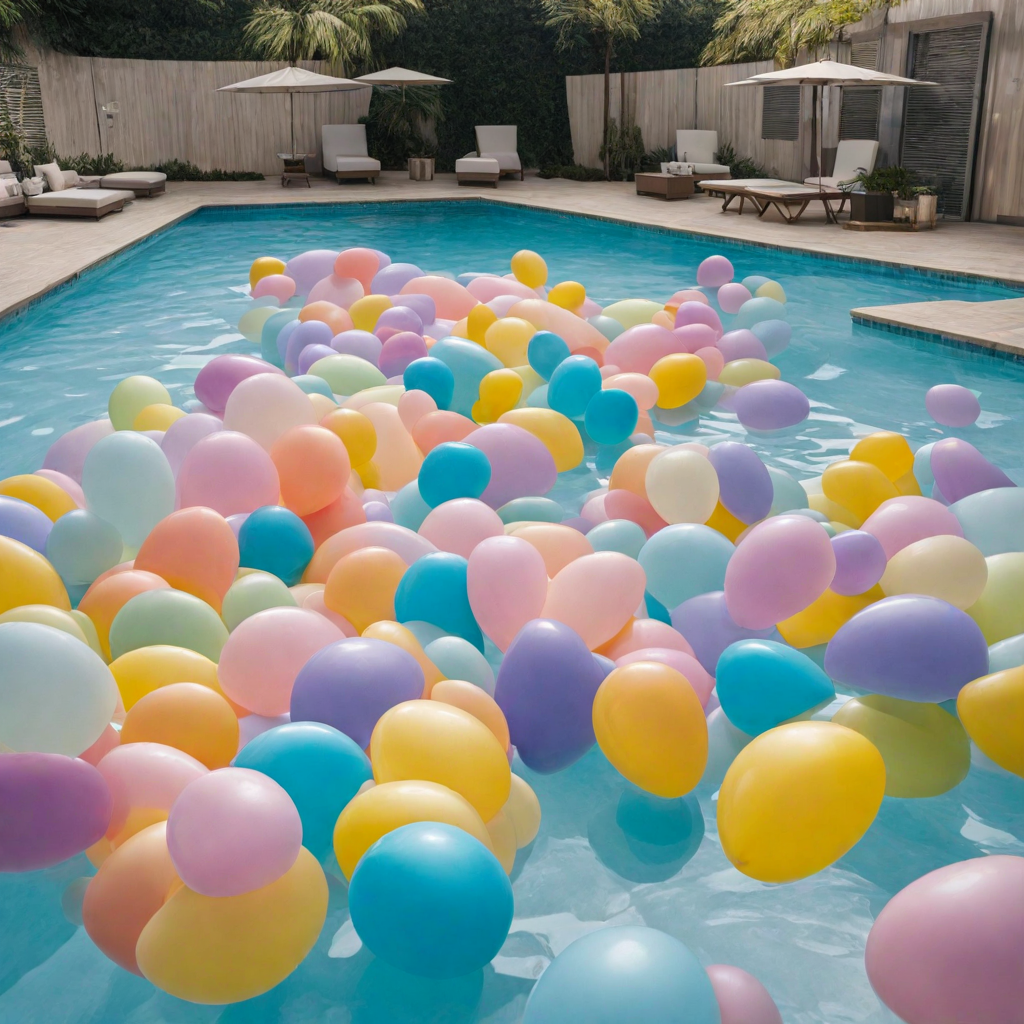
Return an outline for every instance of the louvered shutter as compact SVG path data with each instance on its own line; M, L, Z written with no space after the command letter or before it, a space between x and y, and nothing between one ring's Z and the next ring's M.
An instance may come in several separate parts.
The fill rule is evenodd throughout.
M865 139L874 140L878 138L878 133L881 90L872 88L852 87L843 90L840 118L839 139ZM879 39L852 43L851 65L876 71L879 51Z
M776 86L768 87L763 90L762 125L762 139L768 139L794 141L799 139L800 115L800 86Z
M0 94L4 99L13 122L23 133L29 146L41 146L46 144L46 135L38 71L34 68L24 65L0 64Z

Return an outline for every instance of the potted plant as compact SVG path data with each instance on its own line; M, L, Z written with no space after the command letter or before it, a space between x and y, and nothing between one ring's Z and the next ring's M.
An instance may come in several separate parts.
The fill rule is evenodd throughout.
M934 185L916 186L914 190L917 199L916 222L917 229L926 228L934 229L936 224L938 190Z
M897 166L877 169L871 172L859 174L856 180L864 190L851 193L851 220L865 222L888 222L894 219L895 194L903 188L909 187L909 172L904 168Z

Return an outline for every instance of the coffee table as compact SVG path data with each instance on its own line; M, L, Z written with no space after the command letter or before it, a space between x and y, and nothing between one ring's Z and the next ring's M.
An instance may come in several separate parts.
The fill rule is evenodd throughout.
M698 176L692 175L673 175L665 173L637 173L635 177L636 191L637 195L659 198L666 201L684 200L689 198L693 195L695 190L694 186Z

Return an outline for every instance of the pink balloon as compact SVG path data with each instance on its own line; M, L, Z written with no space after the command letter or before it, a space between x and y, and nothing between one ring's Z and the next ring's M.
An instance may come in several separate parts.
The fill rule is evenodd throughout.
M943 535L963 537L962 527L954 514L939 502L929 498L911 495L888 499L881 504L862 525L862 530L875 536L882 545L887 559L891 559L899 551L911 544L928 537Z
M385 547L395 552L409 565L421 557L437 550L431 542L413 531L394 523L376 521L363 523L344 529L330 537L320 545L304 575L304 582L325 583L332 568L343 556L364 547Z
M953 427L965 427L974 424L980 415L981 411L979 400L972 391L959 385L951 384L935 385L926 393L925 402L928 413L937 422L943 425Z
M602 652L611 660L615 660L634 651L649 648L659 648L672 649L692 655L694 650L684 636L665 622L649 618L637 618L623 630Z
M479 543L468 557L467 580L468 597L473 614L481 628L500 650L505 651L525 623L541 616L548 593L548 578L544 561L539 551L525 540L512 536L494 536Z
M261 278L252 289L250 294L253 299L269 296L275 298L279 304L285 303L295 294L296 288L295 281L283 274L273 274Z
M734 268L730 261L722 255L712 255L703 260L698 267L697 274L697 282L701 287L712 288L718 288L732 281L734 276Z
M767 361L768 357L764 344L753 332L747 329L739 329L725 333L719 338L716 345L726 362L743 358L754 358Z
M534 299L538 297L538 293L517 280L511 280L500 276L482 275L471 280L466 287L468 292L479 302L487 304L500 297L507 296L515 296L516 300L523 299Z
M703 324L709 326L715 330L717 335L724 333L719 315L705 302L687 301L680 304L677 311L674 323L676 328L692 324Z
M738 967L722 964L708 966L707 972L712 984L721 1014L721 1024L782 1024L782 1017L777 1006L767 990L758 979Z
M249 513L262 506L278 504L280 494L280 485L277 470L268 453L253 439L238 432L222 430L210 434L196 442L181 463L176 482L177 507L208 506L225 517L239 513Z
M495 538L504 536L504 523L495 511L480 499L460 498L445 502L432 509L420 526L419 534L433 543L438 550L451 552L468 559L477 545L489 538Z
M882 1001L907 1024L934 1024L953 1021L974 1024L1020 1024L1024 1019L1024 857L993 855L948 865L922 876L895 895L877 917L866 942L865 963L869 980Z
M644 597L646 574L637 561L619 552L606 551L584 556L569 563L551 580L541 617L561 622L575 630L591 650L611 640L626 624Z
M835 574L836 562L829 536L819 523L803 516L785 515L768 519L752 527L738 544L726 568L724 589L726 606L736 624L748 629L767 629L806 608L827 589Z
M292 427L304 424L317 424L318 418L309 397L292 381L276 369L245 378L230 391L224 409L224 426L226 430L239 432L250 436L268 451L279 437Z
M614 659L617 666L643 661L652 661L667 665L679 671L690 683L700 700L702 707L706 707L716 681L703 667L693 654L672 648L649 647L631 652Z
M284 274L294 280L297 294L305 296L318 281L332 272L339 253L331 250L309 250L294 257L286 263Z
M678 326L671 332L676 341L676 351L694 354L703 348L714 347L722 333L721 330L704 323L691 323L682 326Z
M218 679L225 693L238 703L262 716L274 716L289 711L292 686L299 671L314 654L331 643L344 639L344 633L332 622L312 611L293 607L275 607L254 614L238 625L225 643L218 665Z
M359 633L349 620L339 613L327 608L324 602L322 590L317 590L306 597L302 602L301 607L319 614L335 625L343 634L347 638L357 637Z
M56 470L42 468L34 472L35 474L56 484L68 494L80 508L86 508L86 500L80 483L63 473Z
M194 387L197 396L207 409L219 415L223 413L228 399L233 390L245 379L261 374L273 374L284 376L282 370L260 358L238 353L227 353L215 357L199 370L195 380Z
M81 484L82 470L86 456L96 442L114 432L110 419L101 419L72 428L55 441L48 450L43 462L43 468L61 472Z
M326 301L347 310L353 303L364 295L363 285L357 280L351 277L341 277L333 273L318 281L312 288L307 297L307 303L319 301Z
M254 891L277 880L294 865L302 844L302 826L298 811L285 790L267 775L251 769L228 767L207 774L186 787L172 806L167 825L167 846L172 861L185 886L207 897L228 897Z
M743 303L749 300L752 296L748 289L740 283L730 282L719 287L716 298L722 311L728 314L734 314L738 312Z
M458 321L465 317L479 302L466 288L457 282L443 277L424 276L408 281L401 289L401 295L420 294L429 296L435 303L437 317Z
M725 365L725 359L721 351L716 347L704 347L697 350L695 354L704 361L706 368L708 380L717 381Z
M647 374L657 361L667 355L681 350L673 332L664 327L651 323L637 325L624 331L609 344L605 352L605 361L619 366L621 371Z
M651 409L657 404L658 392L658 387L647 375L639 373L622 373L604 374L605 367L602 367L603 385L604 389L616 389L626 391L636 400L639 409L645 411Z
M350 248L340 252L333 264L333 273L339 277L355 278L362 286L364 293L368 293L374 276L381 267L381 261L379 255L374 250L365 248Z
M428 413L437 411L436 401L426 392L414 389L405 392L400 396L398 404L399 415L407 431L411 433L417 421Z
M212 433L223 430L223 422L216 416L209 413L191 413L173 422L164 435L160 445L176 477L185 458L199 440Z
M690 288L675 292L669 301L666 305L673 305L677 307L687 301L697 301L709 306L709 301L706 295L698 289Z

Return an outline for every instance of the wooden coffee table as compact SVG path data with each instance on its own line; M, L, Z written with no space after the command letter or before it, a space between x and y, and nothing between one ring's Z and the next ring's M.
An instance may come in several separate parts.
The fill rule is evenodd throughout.
M637 173L635 177L636 191L637 195L649 196L668 201L683 200L688 199L695 193L694 185L699 176L691 175L672 175L665 173Z

